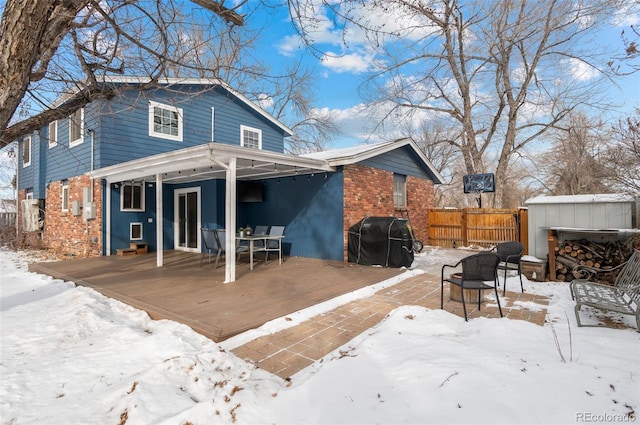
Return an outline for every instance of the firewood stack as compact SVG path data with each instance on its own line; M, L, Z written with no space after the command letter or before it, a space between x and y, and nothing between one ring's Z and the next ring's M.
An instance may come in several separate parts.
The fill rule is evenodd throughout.
M637 237L633 237L628 241L617 241L597 242L585 240L567 241L555 248L556 266L556 280L569 282L580 278L604 284L612 285L624 262L627 261L640 241Z

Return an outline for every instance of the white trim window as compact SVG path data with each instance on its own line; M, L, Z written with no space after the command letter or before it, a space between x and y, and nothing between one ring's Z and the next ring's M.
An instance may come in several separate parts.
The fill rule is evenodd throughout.
M401 174L394 173L393 178L393 193L394 207L399 208L406 208L407 204L406 180L406 176Z
M22 153L23 167L26 167L31 165L31 150L32 138L31 136L27 136L23 139L22 146Z
M69 210L69 190L68 181L64 180L66 181L62 181L61 194L61 209L64 213L65 212Z
M69 146L72 147L79 145L83 142L84 122L84 108L80 108L69 116Z
M144 211L145 209L144 182L124 182L121 187L121 211Z
M149 136L178 141L183 141L183 109L149 100Z
M48 129L48 142L49 148L55 147L57 145L58 137L58 122L57 120L50 123L49 122Z
M130 223L130 240L142 240L143 238L143 226L141 222L136 222L134 223Z
M262 130L242 125L240 126L241 138L241 146L251 148L258 149L262 149Z

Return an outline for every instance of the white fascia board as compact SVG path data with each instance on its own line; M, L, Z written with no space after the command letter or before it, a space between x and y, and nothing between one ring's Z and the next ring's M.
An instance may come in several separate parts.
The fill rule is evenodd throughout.
M322 152L318 153L318 158L325 158L330 165L334 166L351 165L383 154L408 145L420 158L437 180L434 184L443 184L444 178L432 164L411 138L405 138L394 141L381 143L372 145L367 149L365 144L363 149L353 149L347 148L334 151L336 156L332 158L332 151L326 151L327 155L323 157ZM308 157L313 157L315 154L309 154ZM341 152L347 153L344 155L340 155Z
M215 142L151 156L103 168L87 173L91 178L102 178L111 183L139 179L152 175L200 168L212 165L215 161L227 163L232 158L236 158L248 160L254 160L260 163L273 163L295 167L315 169L319 171L332 172L336 169L325 161L298 157L279 153L221 144ZM265 176L271 174L265 172Z

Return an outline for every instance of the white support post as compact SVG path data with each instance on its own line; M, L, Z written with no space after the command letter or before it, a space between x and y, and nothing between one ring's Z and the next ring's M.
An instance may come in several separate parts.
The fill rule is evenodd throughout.
M111 256L111 212L112 186L111 182L107 181L106 184L105 196L106 196L105 204L106 214L103 215L106 217L105 229L106 247L106 256Z
M225 246L226 250L225 271L225 283L230 283L235 282L236 274L236 242L235 238L236 228L236 179L237 175L236 164L236 157L231 157L226 170L225 220L226 235Z
M163 193L162 174L157 172L155 186L156 194L156 249L157 253L156 255L157 267L163 267L163 207L162 209L163 201Z

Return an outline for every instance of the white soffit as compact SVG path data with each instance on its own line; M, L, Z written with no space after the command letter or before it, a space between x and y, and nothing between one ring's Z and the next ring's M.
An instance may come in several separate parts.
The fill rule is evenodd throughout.
M153 181L158 173L163 176L163 182L170 183L181 183L205 180L217 178L225 179L225 166L231 158L236 158L237 180L251 180L281 177L299 174L310 174L316 172L332 172L336 169L323 160L306 158L273 152L216 143L207 144L151 156L95 170L87 174L93 178L102 178L111 183L126 181Z

